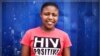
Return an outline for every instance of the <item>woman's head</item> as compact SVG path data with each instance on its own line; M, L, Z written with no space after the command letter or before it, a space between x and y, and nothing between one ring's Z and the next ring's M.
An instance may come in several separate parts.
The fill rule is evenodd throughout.
M48 30L52 30L55 26L55 25L57 22L58 21L59 9L57 5L58 4L56 4L53 2L47 2L43 4L41 10L41 15L42 23L42 27L43 27Z

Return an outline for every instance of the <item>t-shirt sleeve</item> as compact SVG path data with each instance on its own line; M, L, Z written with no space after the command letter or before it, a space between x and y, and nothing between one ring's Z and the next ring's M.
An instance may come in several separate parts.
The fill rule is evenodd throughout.
M71 40L70 39L67 33L66 35L65 33L64 38L64 44L63 42L64 46L63 45L64 48L72 46Z
M21 42L20 43L27 46L30 46L30 37L31 39L30 35L31 35L29 30L27 31L26 32L22 38Z

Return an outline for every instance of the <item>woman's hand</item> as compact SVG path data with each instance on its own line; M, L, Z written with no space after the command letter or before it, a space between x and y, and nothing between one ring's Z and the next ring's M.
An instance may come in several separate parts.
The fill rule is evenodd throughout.
M30 48L28 46L24 45L22 45L22 51L21 56L29 56L30 52Z
M63 56L70 56L70 47L66 47L68 48L64 48L63 51Z

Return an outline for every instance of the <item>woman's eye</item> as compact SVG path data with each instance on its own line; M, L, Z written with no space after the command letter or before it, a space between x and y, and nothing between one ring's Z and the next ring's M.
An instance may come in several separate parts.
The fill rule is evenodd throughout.
M44 13L44 15L48 16L50 14L48 13Z
M52 14L54 17L58 15L56 14Z

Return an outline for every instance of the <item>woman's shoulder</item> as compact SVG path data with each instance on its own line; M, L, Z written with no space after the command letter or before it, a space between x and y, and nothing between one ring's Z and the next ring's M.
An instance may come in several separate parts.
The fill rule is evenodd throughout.
M35 28L31 28L26 31L27 32L31 32L39 30L39 27L33 27Z
M57 32L62 34L65 35L68 33L60 29L56 28L56 30Z

